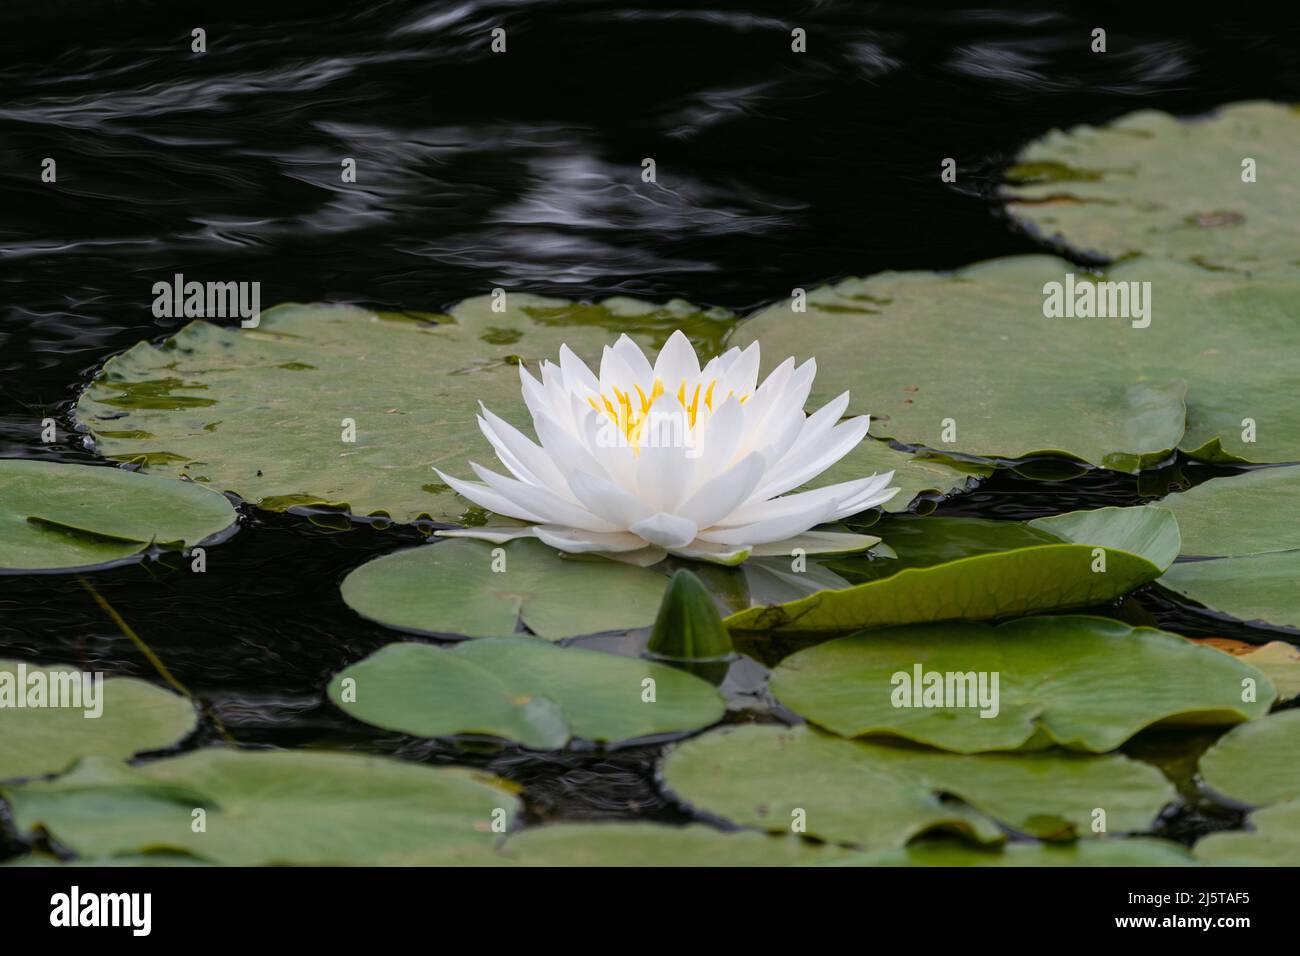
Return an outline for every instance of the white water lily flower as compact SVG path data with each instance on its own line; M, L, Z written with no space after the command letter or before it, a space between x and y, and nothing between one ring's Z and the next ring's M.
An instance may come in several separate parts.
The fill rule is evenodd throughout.
M561 347L559 365L543 361L540 382L520 365L523 394L541 446L482 406L479 425L511 478L470 463L482 483L464 481L437 471L444 482L470 501L497 514L533 523L530 528L475 528L438 533L500 542L529 535L565 552L592 552L645 565L669 555L735 565L752 554L859 550L878 538L809 530L886 502L899 490L889 486L893 471L789 495L836 463L867 437L869 417L839 421L850 399L847 391L808 417L803 410L817 369L812 359L797 367L790 357L758 385L759 345L733 349L701 366L687 336L676 330L652 363L626 334L604 352L597 377L566 345Z

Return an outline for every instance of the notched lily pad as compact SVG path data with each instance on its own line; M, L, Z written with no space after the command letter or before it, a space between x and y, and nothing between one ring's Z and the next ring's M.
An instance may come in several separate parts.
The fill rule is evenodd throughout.
M350 715L369 724L426 737L484 734L517 742L535 749L561 749L573 738L611 742L698 729L718 721L726 710L723 698L710 684L681 670L643 660L576 648L560 648L532 638L498 638L466 642L449 649L416 643L391 644L342 672L330 683L329 696L334 703Z
M238 515L225 497L197 484L176 482L137 474L120 469L30 460L0 459L0 573L52 572L89 569L134 559L154 547L179 549L194 546L233 527Z
M71 772L52 780L0 788L20 833L42 826L81 857L114 856L161 851L184 852L206 861L230 865L388 865L463 862L490 856L492 846L520 810L518 800L506 787L460 769L438 769L388 758L316 751L246 751L211 748L133 768L94 757L82 760Z
M657 572L600 558L568 558L534 539L522 539L498 546L476 540L456 539L394 553L374 560L351 572L341 584L343 600L359 614L386 626L414 632L469 638L507 636L517 632L521 624L538 636L553 641L593 633L650 626L669 579Z
M1215 793L1242 804L1260 806L1300 798L1300 710L1291 709L1235 728L1214 744L1200 759L1202 781Z
M1137 254L1178 257L1212 269L1257 270L1300 266L1300 245L1294 227L1300 207L1291 172L1300 147L1300 113L1286 104L1247 102L1226 106L1208 117L1181 119L1151 109L1132 113L1102 127L1078 126L1067 131L1055 130L1026 147L1006 174L1011 184L1003 189L1010 214L1040 234L1077 250L1116 259Z
M1300 494L1300 466L1294 466L1258 469L1239 475L1211 480L1182 493L1169 496L1161 503L1175 513L1184 532L1184 553L1189 556L1209 556L1213 559L1179 561L1158 582L1173 592L1233 618L1300 630L1300 524L1295 507Z
M760 340L765 358L815 355L819 366L810 401L814 406L850 389L849 414L873 414L872 434L948 456L993 463L1053 454L1129 473L1156 466L1176 448L1206 460L1270 462L1300 461L1300 426L1292 398L1300 330L1293 318L1300 295L1300 270L1243 275L1209 271L1181 261L1141 258L1096 275L1061 259L1024 255L985 262L951 273L884 273L814 290L807 295L806 311L795 311L790 302L778 303L737 325L727 344L741 346ZM1064 302L1087 302L1105 302L1106 316L1064 312ZM1049 314L1054 293L1062 303L1062 315Z
M134 677L105 678L64 665L46 666L0 659L0 781L62 773L79 757L93 755L122 759L141 753L166 748L186 738L196 726L197 714L191 701Z
M502 859L521 866L610 867L645 866L672 867L767 866L813 865L842 857L845 851L806 842L795 836L778 837L752 831L724 832L705 825L670 826L644 822L566 823L527 828L511 836L497 853Z
M1055 841L1147 830L1175 792L1157 769L1115 754L1098 756L1052 751L1023 755L953 755L910 747L845 740L823 734L805 725L792 728L751 725L714 731L676 746L663 762L662 777L671 794L698 811L772 832L800 832L827 841L873 850L899 849L922 833L945 829L982 844L1001 842L1003 835L995 820L1026 834ZM944 793L960 799L940 799Z
M832 866L898 866L1051 867L1184 866L1193 866L1196 862L1187 850L1173 842L1152 838L1135 837L1119 839L1085 840L1067 843L1019 842L1006 844L999 848L982 848L952 840L929 840L911 844L901 850L842 855L818 864Z
M1300 858L1300 798L1255 811L1248 818L1249 832L1215 832L1199 841L1194 848L1195 856L1200 860L1213 865L1238 866L1283 866L1294 867Z
M996 627L974 623L946 623L865 631L813 647L789 657L772 673L771 691L786 707L840 736L893 735L959 753L1015 749L1050 742L1070 749L1100 753L1115 749L1143 728L1162 721L1190 724L1234 724L1266 715L1275 694L1266 676L1240 660L1152 628L1133 628L1110 619L1082 616L1022 618ZM1249 678L1255 692L1245 703L1242 680Z
M145 465L152 473L199 479L269 510L284 510L297 504L326 504L362 516L384 516L402 524L422 518L464 524L473 516L463 500L435 480L434 467L459 474L470 460L491 460L492 452L475 421L480 400L514 426L528 430L530 423L520 391L518 365L556 359L562 343L591 363L618 334L626 332L644 346L657 347L679 327L708 355L720 351L732 317L719 310L700 311L678 300L662 306L621 297L590 305L511 292L505 312L494 312L490 297L467 300L433 323L345 306L285 305L266 311L257 329L222 328L203 321L191 323L158 347L143 342L109 360L78 403L76 416L90 427L102 455ZM939 463L919 461L880 442L868 442L839 466L850 478L895 468L901 492L888 506L901 511L921 491L947 492L964 485L968 475Z

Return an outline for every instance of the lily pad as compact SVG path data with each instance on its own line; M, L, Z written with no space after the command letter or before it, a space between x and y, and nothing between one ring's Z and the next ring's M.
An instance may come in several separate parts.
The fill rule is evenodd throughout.
M67 665L43 666L0 659L0 781L59 773L80 757L94 754L123 760L139 753L167 748L189 735L196 725L197 717L193 704L181 696L132 677L95 678ZM19 696L30 705L39 686L44 706L15 706ZM68 706L48 706L55 701Z
M1098 277L1053 256L1027 256L992 260L949 274L905 272L848 280L807 293L806 311L795 311L790 301L775 304L737 326L728 339L729 346L761 341L765 360L790 354L817 356L818 371L810 401L816 405L850 389L849 413L873 414L872 434L956 458L973 457L986 463L1054 454L1129 473L1156 465L1175 447L1207 460L1300 461L1300 420L1293 412L1294 356L1300 348L1300 327L1293 319L1300 296L1300 270L1247 276L1208 271L1184 262L1147 258L1118 265ZM1046 317L1049 284L1070 282L1097 291L1099 282L1149 283L1150 324L1140 317Z
M1231 617L1300 629L1300 588L1295 587L1300 574L1300 523L1295 516L1295 504L1300 494L1300 466L1258 469L1234 477L1211 480L1182 493L1169 496L1162 503L1178 516L1186 556L1214 556L1214 560L1179 561L1158 582L1172 591Z
M455 539L402 551L373 560L350 573L341 584L343 601L360 614L383 625L408 631L471 638L505 636L515 633L521 623L535 634L548 640L648 626L653 623L669 578L653 571L604 559L562 557L553 549L531 538L496 546L476 540Z
M700 311L678 300L662 306L618 297L595 306L511 292L504 311L494 312L490 296L467 300L433 322L416 317L328 305L284 305L264 312L257 329L223 328L204 321L192 322L158 347L144 341L109 360L79 402L76 416L89 427L102 455L139 464L152 473L194 478L272 511L319 504L361 516L382 515L402 524L422 518L461 524L481 516L435 477L434 468L460 473L468 461L493 455L475 420L480 400L516 428L531 426L520 390L518 364L557 358L562 343L592 363L619 333L626 332L644 346L658 346L679 327L704 351L716 352L731 322L728 312ZM858 456L864 474L898 467L901 492L890 505L900 511L919 490L947 491L965 482L965 475L933 462L911 468L911 456L872 442ZM355 441L343 440L350 421Z
M732 630L838 631L945 620L984 620L1039 611L1103 604L1159 576L1178 553L1178 526L1169 512L1153 507L1098 509L1016 523L968 519L927 518L881 527L881 536L897 551L900 561L823 562L824 568L868 577L863 583L817 591L805 597L736 612L725 621ZM892 533L906 526L904 535Z
M426 737L484 734L511 740L535 749L561 749L573 738L613 742L696 729L717 722L726 710L722 696L706 681L666 665L597 651L559 647L531 638L498 638L463 643L447 650L420 643L391 644L338 674L330 684L329 695L334 703L350 715L369 724ZM653 699L648 699L646 681L652 681Z
M1040 234L1080 251L1116 259L1141 254L1182 258L1213 269L1259 270L1300 265L1300 247L1293 224L1300 215L1300 198L1292 174L1295 155L1300 154L1300 110L1278 103L1246 102L1224 107L1210 116L1185 120L1155 110L1136 111L1102 127L1078 126L1067 131L1055 130L1025 148L1007 173L1008 212ZM1253 160L1254 182L1243 181L1246 159Z
M19 832L41 826L80 856L114 856L159 850L185 852L211 862L232 865L380 865L441 859L458 860L486 853L520 808L510 791L462 770L433 768L392 759L344 753L207 749L135 767L87 757L65 776L0 790L11 806ZM202 832L198 830L196 810L204 811Z
M1006 844L999 848L980 848L954 840L929 840L910 844L902 849L870 853L857 853L831 858L816 865L843 866L906 866L1071 867L1162 866L1193 866L1196 861L1183 847L1169 841L1152 838L1135 838L1086 840L1069 843L1018 842Z
M1235 728L1214 744L1201 758L1200 769L1203 782L1218 794L1245 805L1260 806L1300 798L1300 710L1292 709Z
M1113 620L1090 616L1029 617L994 627L976 623L931 624L861 632L809 648L786 659L772 674L771 691L786 707L840 736L893 735L959 753L1005 750L1049 742L1071 749L1098 753L1113 750L1145 727L1163 721L1196 724L1232 724L1266 715L1275 695L1268 678L1240 660L1152 628L1133 628ZM1258 683L1257 699L1244 704L1241 679L1248 677Z
M1207 863L1226 866L1265 865L1294 867L1300 858L1300 798L1256 811L1249 816L1250 832L1215 832L1198 842L1193 850L1197 858Z
M185 549L230 528L237 520L236 512L224 497L201 486L138 475L121 469L39 461L0 459L0 574L81 570L113 564L136 558L152 547Z
M751 831L725 832L704 825L670 826L641 822L610 822L606 823L562 824L526 828L508 839L497 854L504 859L525 866L604 867L649 866L693 867L776 866L808 865L837 858L844 852L835 848L815 845L793 836L779 837Z
M1277 692L1279 702L1287 701L1300 693L1300 648L1284 641L1272 641L1262 645L1257 645L1226 638L1188 638L1192 643L1210 646L1222 652L1241 659L1269 677Z
M948 829L981 843L1000 842L1001 833L994 820L1032 836L1061 839L1092 835L1096 811L1103 811L1107 833L1148 830L1161 808L1175 797L1173 788L1156 769L1116 754L1097 756L1051 751L1022 755L953 755L907 747L844 740L820 733L805 725L793 728L751 725L715 731L676 746L664 761L662 776L669 791L694 809L740 824L788 834L801 821L807 835L870 850L899 849L919 834ZM939 794L952 794L964 802L940 799Z

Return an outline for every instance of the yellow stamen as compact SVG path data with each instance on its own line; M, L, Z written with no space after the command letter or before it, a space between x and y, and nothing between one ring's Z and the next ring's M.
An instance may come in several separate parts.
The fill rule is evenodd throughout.
M597 412L603 410L609 418L620 430L633 449L634 453L639 453L639 444L645 423L654 404L666 391L665 382L655 377L648 395L640 384L634 384L635 402L630 391L626 392L618 388L611 388L614 397L603 394L599 396L599 404L596 398L588 398L588 404ZM698 422L700 401L702 395L704 406L711 413L714 409L714 391L718 382L714 378L706 386L702 383L696 384L688 396L688 384L684 379L680 382L676 397L687 418L688 427L694 429ZM733 390L728 390L725 400L735 394ZM742 403L747 399L746 395L739 398Z

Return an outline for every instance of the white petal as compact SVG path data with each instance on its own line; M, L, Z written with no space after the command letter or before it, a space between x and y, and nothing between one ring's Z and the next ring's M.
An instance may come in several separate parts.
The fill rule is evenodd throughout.
M607 479L580 471L573 471L568 478L569 485L578 502L598 516L607 520L624 529L651 516L655 512L639 499Z
M727 526L736 526L796 514L801 512L831 507L833 512L844 504L880 490L882 485L877 475L812 490L765 500L751 500L715 522Z
M630 530L651 544L670 549L687 545L694 540L698 531L698 526L690 520L674 515L661 512L632 525Z
M845 501L841 501L834 514L832 520L838 520L884 504L896 496L901 489L897 487L886 487L893 476L893 471L877 478L879 485L863 492L855 498Z
M802 534L780 541L754 546L751 552L752 556L790 556L796 547L807 554L833 554L857 552L871 548L882 540L875 536L840 532L808 531Z
M625 532L603 533L595 533L579 529L546 524L537 526L534 530L537 538L547 544L560 550L572 553L607 552L609 553L638 551L645 548L645 542L636 536Z
M731 515L752 493L765 471L765 459L760 453L754 452L747 456L733 467L711 479L694 492L686 502L676 509L676 513L693 521L702 527L708 527Z
M666 390L675 395L682 381L692 381L698 377L700 369L695 351L690 342L683 332L676 330L669 338L657 357L654 368L654 375L663 381Z
M688 559L697 560L728 566L738 565L747 559L751 554L751 550L747 547L738 548L730 546L712 544L697 539L689 545L672 549L671 553L676 556Z
M580 386L594 392L600 391L598 380L585 363L566 345L561 345L559 352L561 369L567 389L571 391Z
M640 347L626 334L622 334L612 347L632 371L636 381L641 383L648 388L653 378L653 368Z
M700 532L699 537L703 540L721 544L740 545L754 545L777 541L802 533L828 520L835 506L833 501L819 508L735 527L716 527Z
M783 493L806 483L829 468L850 452L863 440L869 427L869 417L861 416L839 424L833 428L827 440L816 454L799 464L770 475L755 493L755 498L769 498Z
M509 500L523 506L535 514L542 516L538 520L551 524L558 524L598 532L607 532L619 530L614 524L598 517L579 505L572 503L541 487L530 485L495 473L471 461L471 467L483 482Z
M601 552L603 557L616 561L640 567L649 567L663 561L667 556L665 549L654 546L648 546L639 550L622 552Z
M695 444L691 451L695 456L696 481L706 482L731 467L744 436L745 428L745 411L738 398L733 395L722 403L703 426L695 431Z
M482 415L479 419L480 429L496 451L501 462L519 479L548 487L557 493L562 493L565 488L563 475L547 453L512 426L481 405Z
M583 443L558 421L549 415L544 415L534 420L534 427L545 451L562 474L566 476L572 471L576 469L599 475L604 474L604 469Z
M454 478L435 468L434 470L445 483L459 494L473 503L503 516L534 522L544 520L541 516L497 491L483 485Z
M439 537L454 538L466 538L482 540L497 544L505 543L509 541L527 537L535 537L535 527L517 528L505 528L486 526L472 528L464 528L435 530L434 534Z

